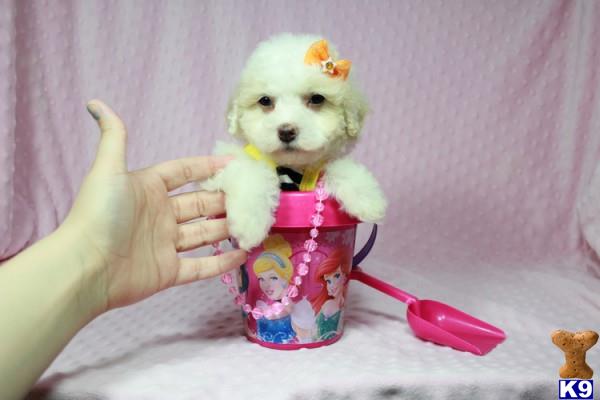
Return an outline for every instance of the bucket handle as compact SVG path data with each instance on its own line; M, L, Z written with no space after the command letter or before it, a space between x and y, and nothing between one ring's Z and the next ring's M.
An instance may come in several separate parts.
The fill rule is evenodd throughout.
M373 228L367 241L360 251L353 257L352 264L353 268L365 259L370 252L375 242L377 234L378 229L377 224L373 224Z

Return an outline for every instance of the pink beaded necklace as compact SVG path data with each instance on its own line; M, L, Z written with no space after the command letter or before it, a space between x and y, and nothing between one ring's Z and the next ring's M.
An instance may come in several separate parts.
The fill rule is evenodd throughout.
M269 305L264 309L257 307L253 307L246 302L246 293L240 293L234 282L232 274L229 271L221 276L221 281L228 287L228 291L235 296L234 303L242 308L247 315L251 315L257 320L263 317L271 318L279 316L291 302L292 299L298 296L303 279L309 272L309 266L312 259L311 254L318 248L318 244L316 240L319 234L319 227L321 227L324 221L322 213L325 207L324 202L329 196L324 188L324 184L321 179L317 183L315 190L315 212L311 215L310 220L312 228L309 234L311 237L304 242L304 248L305 252L302 257L302 262L298 264L296 271L298 275L293 279L293 284L288 287L281 301L276 301ZM218 242L211 244L214 248L214 256L223 253Z

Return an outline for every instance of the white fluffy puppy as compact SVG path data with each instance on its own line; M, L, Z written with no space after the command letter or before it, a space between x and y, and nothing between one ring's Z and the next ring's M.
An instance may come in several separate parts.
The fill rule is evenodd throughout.
M284 166L303 174L316 165L322 166L325 189L336 198L346 212L365 222L378 222L384 217L386 200L376 180L366 168L346 157L357 141L367 109L366 101L348 78L349 62L341 60L336 64L307 64L307 52L323 38L311 35L281 34L261 43L248 60L237 89L230 101L228 112L229 132L246 145L251 144L261 157L253 157L240 145L218 142L214 153L235 155L235 159L211 179L201 183L201 189L225 191L229 231L242 249L249 250L262 242L274 221L274 214L279 202L280 179L274 166ZM335 63L338 58L334 48L322 41L329 53L317 50L322 58L328 57ZM346 75L342 75L333 67L338 64L347 67Z

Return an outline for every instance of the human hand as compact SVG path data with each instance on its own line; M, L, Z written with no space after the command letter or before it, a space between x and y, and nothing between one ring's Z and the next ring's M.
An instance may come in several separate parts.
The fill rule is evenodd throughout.
M78 239L67 241L76 247L73 251L83 257L92 257L93 261L83 275L93 277L94 290L100 313L107 310L136 302L169 287L215 276L243 264L248 255L242 250L233 250L217 256L194 258L180 258L177 253L230 237L225 218L183 223L204 216L214 216L224 213L224 194L220 192L191 192L170 197L167 193L189 182L209 178L230 160L226 157L194 157L170 161L128 173L126 159L126 128L118 116L105 104L97 100L88 102L88 109L101 128L101 138L96 158L90 171L84 180L74 204L60 230Z

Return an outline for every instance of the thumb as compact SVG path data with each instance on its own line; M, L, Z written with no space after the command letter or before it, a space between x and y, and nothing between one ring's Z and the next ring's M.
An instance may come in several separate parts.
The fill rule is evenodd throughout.
M95 99L87 102L87 110L98 123L101 131L101 137L96 156L92 169L98 169L112 173L122 173L127 172L126 153L126 149L127 135L125 126L117 114L100 100Z

